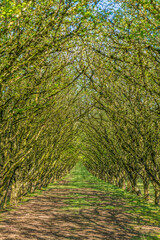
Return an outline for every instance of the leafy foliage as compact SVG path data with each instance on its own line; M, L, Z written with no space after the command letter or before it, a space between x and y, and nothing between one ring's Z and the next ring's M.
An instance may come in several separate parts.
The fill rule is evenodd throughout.
M32 192L59 178L69 171L79 159L83 159L85 165L92 173L101 178L123 187L127 184L128 189L140 194L137 184L139 178L143 181L145 199L149 200L149 184L152 183L155 191L155 203L159 204L160 194L160 167L159 124L160 104L159 97L160 93L159 76L159 21L158 16L159 10L157 1L121 1L108 4L108 8L100 8L98 1L40 1L11 1L1 1L0 34L0 139L0 187L1 209L5 206L7 201L15 202L28 192Z

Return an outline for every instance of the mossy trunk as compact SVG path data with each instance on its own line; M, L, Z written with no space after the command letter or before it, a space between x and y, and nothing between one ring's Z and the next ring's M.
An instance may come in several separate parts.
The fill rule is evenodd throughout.
M129 192L131 191L131 183L128 179L127 182L127 190L126 188L127 192Z
M125 190L126 188L125 179L122 177L119 181L118 186L119 184L119 187Z
M137 177L133 178L131 182L132 188L132 192L136 194L138 196L142 195L141 194L141 192L137 185L137 178L135 178Z
M149 179L148 180L147 178L143 180L144 194L144 199L147 201L151 200L150 199L150 195L149 188L150 184Z
M7 186L6 184L6 189L5 190L2 194L0 205L0 209L3 209L6 205L6 203L10 201L11 193L12 183L14 175L14 171L13 173L9 180Z
M19 186L18 182L14 182L12 185L11 198L11 203L16 204L17 204L18 198L18 193L19 189L18 184Z
M154 188L155 192L155 205L160 205L160 187L156 185Z
M122 189L125 190L126 188L126 183L124 178L123 177L122 184Z

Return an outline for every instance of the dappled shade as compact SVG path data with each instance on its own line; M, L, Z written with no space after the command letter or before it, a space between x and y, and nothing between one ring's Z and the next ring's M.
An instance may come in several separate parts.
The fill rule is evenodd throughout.
M145 206L144 202L141 206L141 210L140 214L134 213L128 213L128 211L137 206L138 198L134 197L137 202L132 205L128 198L124 198L124 191L120 194L115 187L97 179L93 176L89 174L82 164L77 164L70 174L62 180L55 184L50 186L49 190L43 192L39 195L31 198L28 202L21 205L13 211L4 213L1 217L6 218L0 224L0 239L4 240L11 239L36 239L40 240L59 239L73 239L77 240L92 239L111 239L115 240L140 239L141 236L148 236L148 232L154 234L160 230L153 217L157 215L148 208L148 211L151 215L151 221L147 221L144 216L142 210ZM154 220L154 224L150 224ZM158 239L155 235L155 240Z

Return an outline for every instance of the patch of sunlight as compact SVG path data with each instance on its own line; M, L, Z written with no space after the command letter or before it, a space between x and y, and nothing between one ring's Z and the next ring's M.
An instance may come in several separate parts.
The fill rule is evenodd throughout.
M84 209L88 209L88 206L83 206L83 208L82 208L78 206L73 206L75 207L71 206L65 206L67 207L62 207L61 210L64 211L71 211L75 213L79 214L80 210Z
M159 240L160 238L159 239L160 235L155 236L149 235L151 236L147 235L149 236L143 235L139 237L132 237L131 240Z
M99 207L102 209L114 209L119 208L117 206L115 207L116 206L106 205L108 206Z

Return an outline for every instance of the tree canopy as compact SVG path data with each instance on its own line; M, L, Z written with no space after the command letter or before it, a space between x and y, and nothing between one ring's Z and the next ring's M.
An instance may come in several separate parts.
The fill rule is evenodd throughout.
M32 192L63 176L74 166L77 161L83 161L84 165L95 175L104 180L140 194L137 184L138 179L142 179L144 186L144 198L149 201L149 184L153 185L155 192L155 203L159 205L160 197L160 85L159 73L160 51L159 45L160 37L159 33L160 25L159 17L160 9L158 0L121 0L109 1L69 0L65 1L41 0L28 1L24 0L0 0L0 7L0 199L2 208L9 202L15 202L28 192Z

